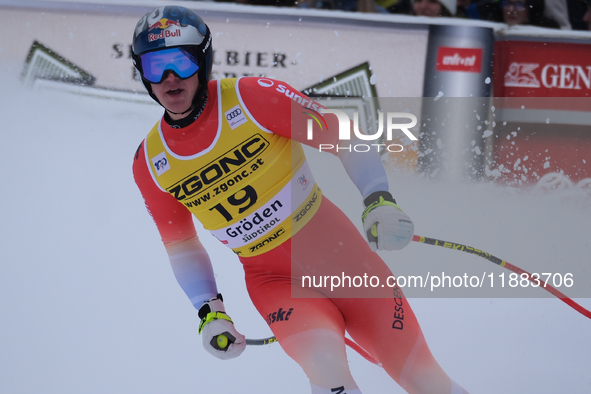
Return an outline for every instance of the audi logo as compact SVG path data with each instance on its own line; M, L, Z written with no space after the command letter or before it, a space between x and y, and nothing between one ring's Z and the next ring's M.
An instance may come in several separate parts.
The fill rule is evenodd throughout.
M233 111L227 114L226 115L227 120L229 121L233 119L242 114L242 112L240 108L238 108Z

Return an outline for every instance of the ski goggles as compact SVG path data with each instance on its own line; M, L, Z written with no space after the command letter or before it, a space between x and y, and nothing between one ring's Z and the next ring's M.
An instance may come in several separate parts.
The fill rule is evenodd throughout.
M182 47L173 48L149 52L140 55L142 71L142 77L152 83L157 84L163 81L165 73L169 70L175 73L179 78L184 79L191 77L199 70L198 62L195 56Z

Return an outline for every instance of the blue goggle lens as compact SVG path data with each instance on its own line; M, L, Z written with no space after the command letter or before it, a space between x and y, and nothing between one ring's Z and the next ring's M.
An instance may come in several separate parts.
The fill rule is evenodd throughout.
M172 70L179 78L184 79L188 78L194 75L199 69L196 58L184 48L174 48L144 53L140 56L142 68L142 77L152 83L159 84L164 78L165 71Z

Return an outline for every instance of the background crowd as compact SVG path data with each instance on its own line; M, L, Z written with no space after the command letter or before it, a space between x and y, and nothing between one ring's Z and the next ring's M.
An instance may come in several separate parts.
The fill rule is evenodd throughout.
M527 25L570 30L591 30L591 0L230 0L233 2L256 5L281 6L322 9L332 9L346 11L387 13L437 17L441 16L474 19L505 23L510 26L517 25Z

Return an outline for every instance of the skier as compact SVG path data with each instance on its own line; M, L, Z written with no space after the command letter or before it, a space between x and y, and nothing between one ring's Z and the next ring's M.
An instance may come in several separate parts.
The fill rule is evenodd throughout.
M221 359L237 358L247 345L224 307L223 299L217 288L210 257L199 240L192 219L193 215L216 237L235 252L243 266L248 293L257 310L267 322L283 350L300 365L309 378L312 393L361 393L348 368L345 345L345 331L380 363L389 375L408 392L435 393L460 393L464 390L449 378L431 354L412 310L399 287L321 288L303 284L303 275L377 276L385 283L391 272L374 250L399 250L411 241L414 229L412 221L397 205L389 192L385 171L376 152L360 155L345 151L337 152L345 169L364 199L363 221L369 244L343 213L322 194L307 163L301 144L338 144L338 124L335 116L324 116L328 131L314 125L314 139L307 140L305 115L292 117L322 107L283 82L267 78L246 77L238 79L209 80L212 66L212 36L208 27L194 11L179 6L163 6L140 18L133 36L133 61L150 96L165 108L164 115L138 147L133 164L134 177L163 241L176 279L196 309L201 320L199 329L206 351ZM217 342L218 338L227 338L229 343Z

